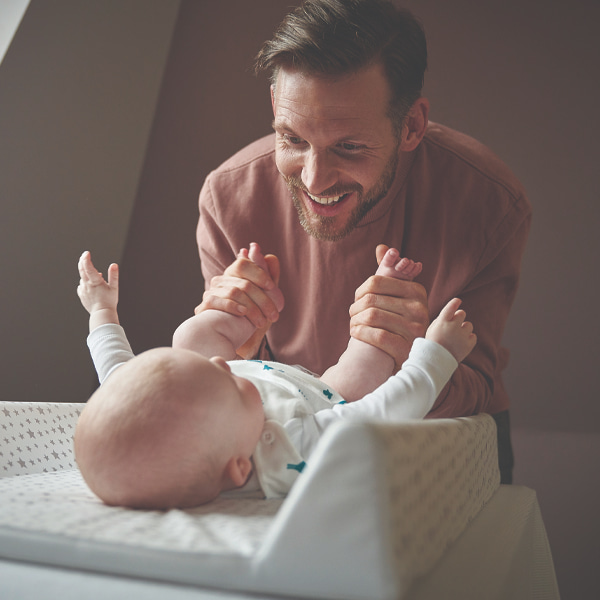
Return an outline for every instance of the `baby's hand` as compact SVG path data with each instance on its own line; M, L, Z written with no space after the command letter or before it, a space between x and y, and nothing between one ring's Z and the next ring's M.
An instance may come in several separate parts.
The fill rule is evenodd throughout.
M111 264L108 269L108 282L104 280L102 274L97 271L92 262L90 253L86 250L79 259L78 268L81 280L77 289L77 293L84 307L91 315L99 311L108 311L116 313L118 301L118 266L115 264Z
M455 358L460 363L469 354L476 344L477 338L473 331L472 323L465 320L466 316L465 311L459 309L461 302L459 298L453 298L442 310L437 318L432 322L427 330L425 338L438 343L448 350Z

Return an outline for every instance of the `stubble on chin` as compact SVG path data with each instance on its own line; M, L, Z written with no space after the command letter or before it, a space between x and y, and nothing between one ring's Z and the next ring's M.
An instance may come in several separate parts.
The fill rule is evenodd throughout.
M337 223L336 217L328 217L311 213L300 196L305 193L305 187L299 178L282 176L288 187L294 205L297 211L300 223L306 233L321 241L336 242L348 236L359 224L362 220L387 194L393 182L398 165L398 152L395 151L379 179L372 189L365 195L363 188L357 184L351 188L332 190L322 195L339 195L351 192L358 194L358 202L345 223L340 227Z
M344 238L353 231L364 216L374 205L374 203L359 202L344 225L340 228L338 225L336 217L329 217L310 213L298 195L304 193L297 188L288 185L293 203L297 211L300 223L306 233L321 241L326 241L335 242Z

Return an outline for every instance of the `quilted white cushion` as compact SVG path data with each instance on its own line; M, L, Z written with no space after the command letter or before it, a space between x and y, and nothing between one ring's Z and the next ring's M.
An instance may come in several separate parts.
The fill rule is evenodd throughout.
M77 419L85 404L73 403L38 403L0 402L0 477L40 472L52 472L75 467L75 463L72 445L72 439Z
M208 506L182 511L139 511L105 506L87 489L77 469L0 478L0 557L206 586L335 600L402 598L417 578L429 571L494 493L499 485L495 425L490 417L484 415L462 419L412 422L401 425L342 423L327 432L298 481L285 501L222 497ZM57 424L51 419L36 430L25 407L18 415L19 430L35 434L55 428L69 439L78 412L73 413L70 429L59 419ZM47 436L35 437L43 457L59 460L46 451ZM58 468L39 464L40 470ZM67 416L67 404L58 411ZM3 456L0 469L7 465Z

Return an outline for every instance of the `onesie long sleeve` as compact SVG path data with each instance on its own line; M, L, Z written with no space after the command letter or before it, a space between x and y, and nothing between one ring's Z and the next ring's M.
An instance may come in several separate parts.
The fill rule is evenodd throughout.
M98 327L91 332L86 340L99 378L101 385L115 369L132 358L135 357L122 327L116 324L105 324Z
M456 369L458 364L454 357L439 344L419 337L414 342L409 357L400 370L374 391L361 399L351 403L336 404L331 408L319 411L314 414L292 419L285 424L285 428L301 455L307 459L312 453L324 430L337 420L379 420L390 423L414 419L422 419L431 409L437 397Z

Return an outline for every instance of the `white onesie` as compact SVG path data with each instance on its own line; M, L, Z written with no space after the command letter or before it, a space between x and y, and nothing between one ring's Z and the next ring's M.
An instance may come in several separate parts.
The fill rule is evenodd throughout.
M261 437L253 455L253 460L258 484L267 498L285 496L314 450L324 430L332 423L339 420L374 420L394 422L423 418L432 407L435 400L459 364L448 351L434 342L419 337L413 344L409 357L400 370L374 391L358 401L348 403L334 390L326 386L315 376L298 367L293 367L274 362L237 360L229 362L232 372L251 381L259 389L265 412L265 423ZM88 337L88 344L101 384L119 366L134 356L121 325L107 324L95 329ZM250 489L255 481L244 486L242 490Z

